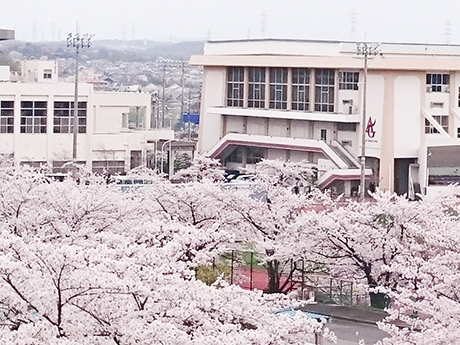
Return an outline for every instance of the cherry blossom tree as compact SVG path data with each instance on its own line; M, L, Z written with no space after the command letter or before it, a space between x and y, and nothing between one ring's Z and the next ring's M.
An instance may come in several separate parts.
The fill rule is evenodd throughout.
M308 319L300 313L294 318L278 316L274 311L295 306L292 301L279 295L267 296L260 293L245 291L221 282L215 286L208 286L194 279L193 267L208 262L234 240L226 217L194 219L190 210L187 217L171 211L157 200L160 192L175 190L168 182L152 177L152 187L142 193L121 193L95 177L79 184L71 179L60 182L48 181L43 174L26 167L5 166L0 168L0 299L0 341L6 344L133 344L141 343L158 344L176 343L187 344L279 344L300 343L309 334L320 331L322 324Z
M268 292L277 293L284 291L290 278L297 269L295 265L291 266L291 257L284 257L278 256L279 240L285 237L284 233L290 231L292 225L301 214L302 210L314 201L305 193L306 189L312 187L314 172L306 162L284 162L280 160L264 160L257 164L252 172L256 175L250 191L246 193L246 197L235 198L234 208L251 228L244 240L253 244L258 253L262 254L262 258L266 267L269 279ZM285 269L289 270L284 284L281 284L281 275Z
M391 338L385 340L384 344L455 344L460 342L460 284L460 226L457 200L446 198L427 198L421 203L424 207L417 207L419 213L418 217L423 219L423 224L414 224L410 230L412 241L408 241L399 247L399 254L391 264L382 269L388 273L398 277L398 282L396 288L379 288L384 292L388 294L392 301L389 311L390 315L380 326L384 330L391 334Z

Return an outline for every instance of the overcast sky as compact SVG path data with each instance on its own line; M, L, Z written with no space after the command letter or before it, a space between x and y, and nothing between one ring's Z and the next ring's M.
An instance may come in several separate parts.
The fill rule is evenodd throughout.
M69 32L74 32L78 21L79 31L83 33L94 33L96 39L148 39L164 41L257 38L261 37L342 40L362 40L384 42L460 43L460 23L456 19L460 12L460 0L454 0L239 0L58 0L1 0L9 5L3 4L0 14L0 28L14 29L18 40L34 41L49 40L64 40Z

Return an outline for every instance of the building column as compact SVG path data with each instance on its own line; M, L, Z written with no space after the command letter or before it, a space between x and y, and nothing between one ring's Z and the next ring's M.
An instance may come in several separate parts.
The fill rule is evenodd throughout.
M351 181L347 181L349 180L345 181L344 182L344 196L347 197L351 197Z

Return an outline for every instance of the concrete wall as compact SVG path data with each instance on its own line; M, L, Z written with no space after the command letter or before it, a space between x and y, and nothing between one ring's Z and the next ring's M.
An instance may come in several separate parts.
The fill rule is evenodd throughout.
M151 103L149 94L94 92L91 85L82 83L79 87L79 101L87 101L87 123L86 134L78 133L77 144L77 160L86 162L89 169L93 160L104 160L100 157L113 157L117 160L127 160L127 169L131 150L140 150L145 154L150 142L173 139L175 134L170 130L152 130L147 127L150 123ZM53 133L54 101L65 101L74 102L74 85L70 83L0 83L0 100L14 101L14 133L0 133L0 153L7 154L13 154L17 162L24 161L45 161L49 162L67 160L72 159L73 141L73 133ZM47 101L47 133L20 133L21 117L21 101L33 101ZM122 112L129 112L130 107L144 107L146 116L144 123L146 128L142 130L129 130L122 127Z

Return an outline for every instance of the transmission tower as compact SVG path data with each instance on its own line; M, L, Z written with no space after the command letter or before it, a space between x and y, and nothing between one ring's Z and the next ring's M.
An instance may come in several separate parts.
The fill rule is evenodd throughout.
M449 20L448 19L445 25L444 35L445 37L445 42L446 44L450 44L451 43L452 29L452 25Z
M355 9L353 9L351 13L350 28L350 39L351 41L355 41L356 39L356 35L357 17L357 13Z
M267 20L267 16L265 11L263 11L260 17L261 32L261 36L264 37L265 37L266 32Z

